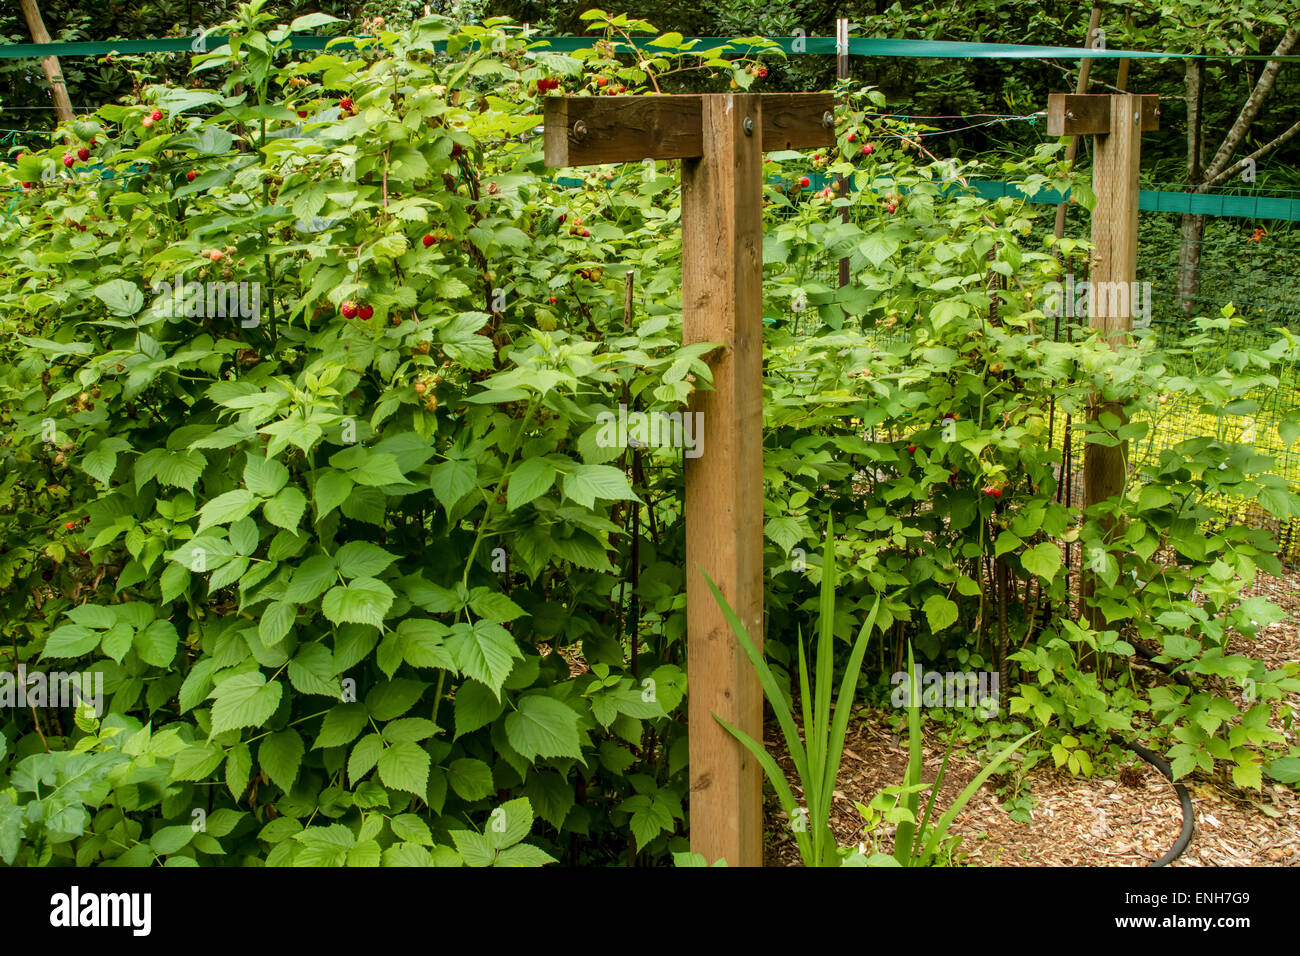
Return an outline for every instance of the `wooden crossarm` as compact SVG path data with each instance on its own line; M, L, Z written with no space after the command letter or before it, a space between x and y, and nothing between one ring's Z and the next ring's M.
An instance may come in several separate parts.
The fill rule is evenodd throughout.
M1049 101L1047 130L1049 136L1076 135L1105 135L1111 131L1111 108L1112 96L1107 94L1049 94ZM1159 130L1159 118L1158 95L1144 95L1140 97L1141 103L1141 132Z
M731 94L669 94L628 97L560 96L547 98L544 107L546 165L554 168L638 161L695 158L704 153L702 105L706 96L723 96ZM835 105L831 93L776 93L758 95L762 146L763 151L812 148L834 143L833 123L826 122Z

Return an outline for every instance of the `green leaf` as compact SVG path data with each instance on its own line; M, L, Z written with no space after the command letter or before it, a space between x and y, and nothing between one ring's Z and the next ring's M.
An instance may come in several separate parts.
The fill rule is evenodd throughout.
M1267 773L1273 779L1284 784L1295 784L1300 783L1300 757L1286 757L1273 760L1267 766Z
M558 863L556 859L540 849L529 844L519 844L500 850L493 865L499 867L539 867L552 863Z
M171 781L195 781L205 779L220 765L225 755L221 748L209 742L198 742L189 745L175 755L172 762Z
M290 633L296 620L297 614L296 606L292 602L284 601L274 601L268 605L259 622L259 637L263 644L269 647L276 645Z
M68 659L83 656L97 647L100 643L101 633L81 625L69 624L60 627L51 632L47 639L45 648L40 659Z
M354 541L344 545L335 555L335 564L341 574L348 578L373 577L383 571L396 560L396 556L374 544L362 541Z
M284 487L289 477L289 470L278 461L249 454L246 460L244 472L244 485L255 495L265 498L272 497Z
M557 473L555 467L543 458L528 458L510 476L507 491L507 508L511 512L532 501L550 489Z
M156 855L164 856L175 853L187 846L197 833L189 824L165 827L156 832L150 839L150 846Z
M108 485L116 468L117 455L115 451L101 447L87 453L80 459L80 466L85 473L103 485Z
M498 695L513 666L513 659L523 657L512 635L499 625L488 621L480 620L471 625L460 623L454 626L446 642L461 673L476 680L485 685Z
M338 704L326 714L312 749L316 749L346 745L355 739L368 722L368 712L363 704L355 702Z
M175 657L179 642L179 636L174 625L169 620L157 619L135 635L134 646L142 661L156 667L168 667Z
M457 502L475 488L477 473L475 462L463 460L449 460L439 464L432 469L430 477L430 486L438 500L448 513Z
M215 699L211 714L211 735L215 736L228 730L247 726L260 727L272 716L279 705L283 687L278 681L267 684L264 674L258 672L235 674L227 678L214 689L210 696Z
M351 479L358 484L368 486L383 486L393 484L401 484L406 482L396 459L392 454L370 452L358 467L350 470L348 474Z
M491 842L484 836L469 830L452 830L451 836L459 853L468 867L488 867L494 864L496 856L496 851Z
M297 777L305 751L304 743L298 732L291 728L270 735L262 740L258 750L258 762L260 767L275 784L288 793Z
M451 762L447 769L448 781L451 787L459 796L468 801L475 801L487 798L495 789L491 768L484 762L474 758L461 758Z
M484 832L491 845L497 850L502 850L518 843L526 837L530 831L534 820L534 815L529 799L521 797L510 800L494 810Z
M1042 578L1046 581L1050 582L1062 566L1062 556L1059 546L1053 542L1043 542L1021 553L1021 561L1025 570Z
M356 483L344 473L333 469L325 469L318 475L313 490L313 496L319 519L322 519L348 499Z
M410 709L422 696L428 684L423 682L402 678L377 683L366 696L365 704L371 717L380 722L391 720L407 713Z
M578 466L563 478L563 488L566 496L586 508L592 508L596 498L615 500L639 500L633 492L623 471L610 465L592 464L584 464Z
M235 800L239 800L247 788L251 776L252 760L251 753L247 744L239 743L229 750L226 761L225 776L228 789Z
M402 658L409 664L415 667L441 668L450 671L456 671L456 664L450 650L445 645L445 638L451 631L446 625L435 621L411 618L406 618L398 626L396 633Z
M201 532L206 528L213 525L226 524L239 520L252 512L260 500L252 492L245 488L239 488L222 494L208 502L200 509L198 531Z
M1235 785L1239 787L1260 790L1262 786L1262 769L1260 763L1248 757L1234 764L1232 768L1232 778Z
M923 605L923 609L932 632L936 633L943 630L956 622L958 618L958 607L955 602L948 599L941 594L936 593L927 598Z
M516 711L505 717L505 732L510 745L526 759L532 761L539 757L581 757L581 745L578 730L578 715L562 702L549 697L534 694L520 697Z
M507 623L527 613L503 593L479 587L474 589L470 596L469 605L473 612L483 618L498 623Z
M807 537L806 521L792 517L777 517L769 520L764 527L764 533L771 540L776 543L783 553L789 554L793 548Z
M375 767L384 747L383 740L379 734L369 734L356 743L349 758L348 767L348 775L354 787L358 781Z
M302 490L295 486L288 486L279 491L275 497L265 503L263 510L265 517L271 524L289 531L296 531L306 508L307 500Z
M97 286L93 291L94 295L103 302L110 312L119 316L128 317L137 314L144 305L144 295L136 285L124 279L115 279Z
M387 787L411 793L422 799L426 796L428 785L428 777L431 760L429 754L418 744L411 742L404 742L387 747L378 758L378 770L380 779Z
M457 689L454 701L454 716L457 738L487 725L498 718L506 706L493 691L478 681L468 680Z
M292 581L285 593L285 600L298 604L309 603L326 591L331 584L338 579L333 559L322 555L316 555L305 560L294 572Z
M363 577L333 588L325 594L322 603L322 611L331 622L338 624L347 622L370 625L382 628L384 616L392 605L395 593L387 585L376 579Z

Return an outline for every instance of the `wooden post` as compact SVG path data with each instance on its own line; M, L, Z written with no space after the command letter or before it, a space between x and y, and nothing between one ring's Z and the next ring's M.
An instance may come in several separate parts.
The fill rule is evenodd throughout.
M51 55L43 59L42 63L48 82L50 83L55 107L60 122L72 122L74 117L72 108L58 58ZM52 42L47 31L35 0L20 0L20 5L30 30L33 42L38 44Z
M1089 320L1091 327L1102 332L1114 350L1128 341L1132 328L1133 300L1137 298L1136 277L1137 235L1139 205L1140 138L1142 131L1158 128L1158 97L1125 93L1110 95L1052 95L1049 102L1049 135L1094 134L1093 187L1097 202L1092 214ZM1121 493L1128 476L1127 440L1110 447L1088 442L1085 446L1084 480L1085 508ZM1090 410L1090 419L1096 421L1102 414L1111 413L1123 423L1122 404L1096 400ZM1081 583L1084 598L1093 592L1092 574L1085 574ZM1094 627L1104 626L1104 618L1097 612L1089 614ZM1084 567L1090 563L1085 553Z
M763 635L762 322L762 241L761 108L758 94L729 94L704 98L702 158L684 160L682 177L683 343L719 342L724 349L713 367L714 390L694 392L689 410L703 414L705 454L686 461L687 578L691 847L711 862L722 857L736 865L761 865L761 766L714 718L715 713L758 741L762 739L762 694L758 678L708 589L702 570L715 582L760 649Z
M703 414L702 455L686 459L687 647L691 848L712 863L721 859L732 865L762 865L761 767L714 718L720 716L755 739L762 740L762 696L759 681L708 588L702 573L713 579L760 649L763 636L762 329L762 151L820 147L833 142L832 94L730 94L617 97L552 97L545 103L545 159L550 167L682 158L683 343L715 342L721 346L710 359L714 388L693 393L688 410Z

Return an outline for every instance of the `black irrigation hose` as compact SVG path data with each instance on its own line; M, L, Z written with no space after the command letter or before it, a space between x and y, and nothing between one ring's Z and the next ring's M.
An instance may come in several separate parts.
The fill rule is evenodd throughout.
M1153 867L1161 867L1173 862L1185 851L1194 833L1194 810L1189 793L1183 784L1174 780L1171 766L1163 758L1139 744L1126 741L1112 733L1110 737L1113 741L1130 750L1157 769L1172 783L1181 803L1183 817L1180 835L1169 850L1159 859L1147 865Z

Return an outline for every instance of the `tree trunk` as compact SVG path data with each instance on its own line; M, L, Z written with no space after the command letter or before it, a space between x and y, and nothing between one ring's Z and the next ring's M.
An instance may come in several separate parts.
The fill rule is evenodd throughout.
M1186 185L1189 192L1204 193L1221 184L1241 169L1247 160L1232 165L1231 159L1259 114L1266 99L1273 89L1283 61L1279 59L1268 60L1246 101L1207 167L1204 156L1203 115L1204 60L1193 58L1186 60L1185 95L1188 111L1188 146ZM1199 289L1199 269L1204 229L1204 215L1183 215L1181 227L1177 285L1179 304L1184 314L1190 317L1196 308L1196 300ZM1272 152L1300 131L1300 121L1246 158L1254 160ZM1283 35L1272 55L1279 58L1288 55L1300 41L1300 27L1292 26Z
M58 58L54 56L48 56L42 62L47 79L51 86L54 103L60 122L71 122L74 118L72 108ZM30 30L34 43L50 43L51 39L44 25L36 0L20 0L20 4Z
M1185 100L1187 108L1187 155L1185 181L1188 191L1199 191L1203 178L1203 119L1204 59L1193 58L1186 61L1185 74ZM1204 228L1204 216L1187 214L1182 217L1178 260L1177 291L1179 305L1184 315L1191 318L1195 310L1199 284L1199 269Z
M1205 216L1198 214L1184 214L1181 223L1178 262L1177 293L1180 306L1185 316L1192 317L1197 309L1199 286L1199 268L1202 250Z

